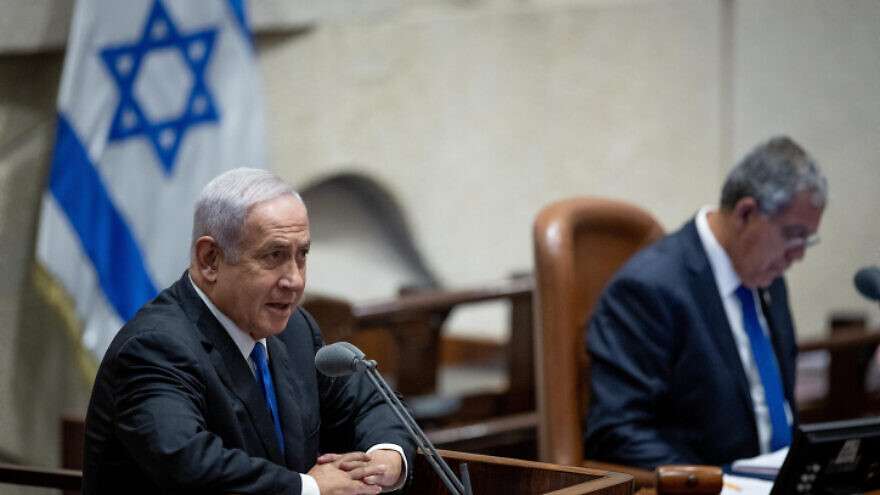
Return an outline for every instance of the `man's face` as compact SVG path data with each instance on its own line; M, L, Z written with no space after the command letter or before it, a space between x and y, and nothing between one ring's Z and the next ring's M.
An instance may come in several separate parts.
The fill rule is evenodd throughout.
M245 221L239 261L230 265L222 255L218 264L216 288L212 298L215 305L241 328L257 340L283 331L303 293L306 275L306 258L310 245L309 221L305 207L299 199L289 195L284 195L272 200L258 204L250 210Z
M823 210L813 205L810 192L804 191L797 194L789 207L772 217L755 210L741 219L740 229L734 242L735 246L731 256L734 267L745 286L752 287L767 287L796 261L804 257L808 239L817 232Z

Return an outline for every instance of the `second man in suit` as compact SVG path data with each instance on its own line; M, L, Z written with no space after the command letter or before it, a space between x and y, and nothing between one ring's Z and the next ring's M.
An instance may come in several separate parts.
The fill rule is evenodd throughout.
M793 140L780 136L758 146L732 170L724 183L719 208L706 207L680 229L635 255L613 278L601 296L587 331L587 345L591 360L591 398L585 441L586 457L653 469L659 464L724 464L788 446L796 416L793 394L796 350L795 335L783 273L814 243L827 196L826 180L812 158Z

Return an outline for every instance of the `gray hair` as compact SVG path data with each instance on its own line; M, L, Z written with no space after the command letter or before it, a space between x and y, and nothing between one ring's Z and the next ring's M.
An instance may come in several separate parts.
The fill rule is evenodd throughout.
M722 190L720 205L722 210L731 211L740 199L750 197L755 199L761 212L769 216L774 216L790 206L796 194L802 191L811 191L811 203L818 208L824 207L827 200L827 181L816 163L803 148L787 136L779 136L757 146L729 173Z
M302 201L299 195L292 187L277 176L266 170L247 168L236 168L219 175L208 183L200 193L195 206L191 244L191 249L194 254L196 240L203 236L210 236L215 240L229 263L237 263L239 259L242 237L247 214L255 205L285 195L291 195Z

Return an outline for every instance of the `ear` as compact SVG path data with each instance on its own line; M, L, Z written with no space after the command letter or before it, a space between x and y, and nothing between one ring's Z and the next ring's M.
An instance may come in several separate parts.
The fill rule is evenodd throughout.
M195 244L195 268L206 282L211 283L216 282L219 271L219 264L223 255L222 251L212 237L208 236L198 238Z
M739 200L734 207L733 212L733 217L735 225L738 229L745 227L749 221L756 217L760 212L757 202L753 197L744 197Z

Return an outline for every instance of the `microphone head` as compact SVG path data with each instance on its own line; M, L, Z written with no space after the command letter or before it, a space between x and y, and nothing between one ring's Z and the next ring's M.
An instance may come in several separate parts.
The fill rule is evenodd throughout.
M345 341L341 341L336 343L351 350L357 359L365 359L365 354L357 347L349 342Z
M357 371L359 362L363 359L364 355L358 348L346 342L338 342L323 347L316 352L315 361L316 368L324 375L332 377L337 377L349 375Z
M869 266L861 269L854 275L854 284L858 291L865 297L875 301L880 300L880 269L876 266Z

